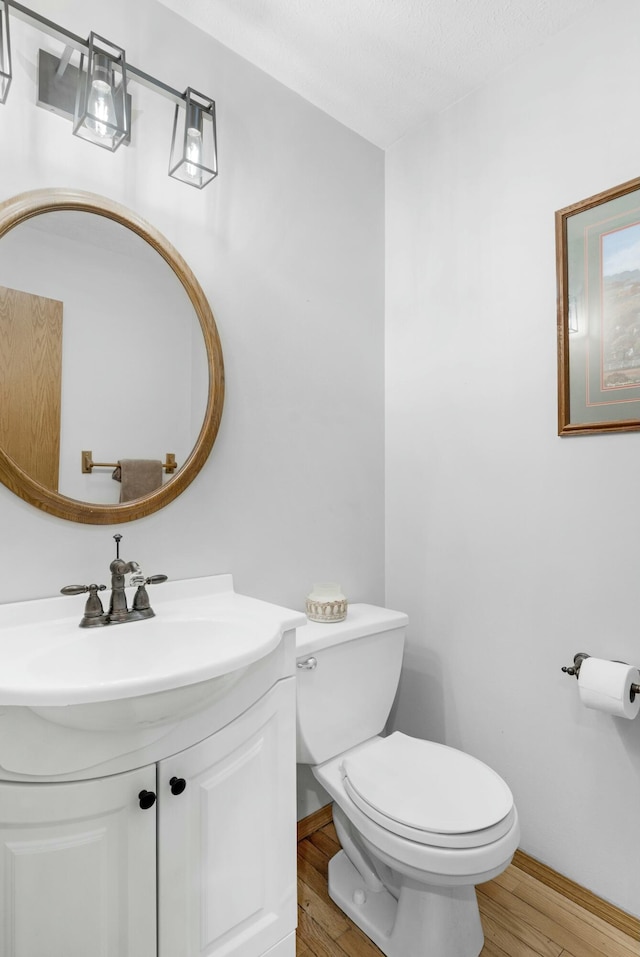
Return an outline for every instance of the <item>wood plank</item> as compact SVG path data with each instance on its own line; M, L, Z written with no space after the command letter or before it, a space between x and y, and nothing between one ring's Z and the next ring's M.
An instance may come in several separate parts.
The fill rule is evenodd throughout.
M337 844L340 844L339 840L334 823L332 821L327 824L321 828L323 833Z
M487 937L504 948L509 954L513 948L505 947L501 939L502 933L510 935L503 940L514 938L521 942L530 951L541 957L559 957L563 947L531 926L515 919L510 909L500 904L488 897L479 895L479 904L482 922ZM492 933L486 930L491 926Z
M562 905L561 895L541 892L540 886L523 880L514 892L514 897L522 900L533 907L539 912L548 916L574 934L576 940L582 940L594 946L610 957L638 957L640 950L631 937L624 935L618 942L614 940L609 930L601 928L602 922L588 919L589 915L586 909L575 905L571 908Z
M575 953L570 952L567 950L563 950L560 956L561 957L580 957L580 952L579 948L577 949L576 949Z
M341 848L340 844L335 841L321 830L310 835L309 839L314 846L315 846L326 855L329 859L339 852Z
M581 941L581 957L612 957L610 940L606 939L604 949L598 946L589 936L594 930L587 925L581 925L578 920L571 929L566 924L538 911L534 907L517 896L506 891L496 883L491 882L477 887L479 900L483 897L492 899L510 911L515 918L533 927L546 937L560 944L563 949L575 950L576 940ZM624 955L624 957L638 957L637 953L632 955Z
M299 905L316 924L320 926L331 939L335 940L349 929L349 921L343 913L327 896L322 896L298 877L298 897Z
M580 919L587 922L620 945L633 949L640 938L640 934L634 938L577 903L523 871L518 871L523 891L519 895L514 888L514 893L530 901L539 909L549 913L551 908L562 908L572 913ZM526 893L523 888L530 888Z
M515 936L503 925L495 921L485 914L482 919L482 923L485 936L485 941L489 941L501 949L511 957L539 957L538 952L529 946L519 938Z
M311 834L332 822L332 804L328 804L297 822L297 839L299 843Z
M569 900L573 901L599 917L607 923L619 929L636 940L640 940L640 920L601 898L595 894L522 851L517 849L514 856L513 863L516 867L557 891Z
M327 880L315 867L311 861L306 860L299 849L297 860L297 869L298 877L327 903L331 904L332 907L336 907L329 897ZM343 913L338 908L338 913Z
M303 939L296 934L296 957L307 957L311 952L309 948Z
M510 957L507 953L503 950L492 942L485 939L485 943L479 957Z
M506 890L512 892L517 884L522 872L518 871L511 864L503 873L492 879Z
M356 927L353 927L344 934L340 936L336 942L344 953L350 957L381 957L382 953L378 947Z
M301 906L298 913L298 939L302 940L310 952L316 957L336 957L337 952L335 942L311 917Z
M298 856L307 861L324 877L325 881L328 880L328 864L329 858L307 839L298 843Z

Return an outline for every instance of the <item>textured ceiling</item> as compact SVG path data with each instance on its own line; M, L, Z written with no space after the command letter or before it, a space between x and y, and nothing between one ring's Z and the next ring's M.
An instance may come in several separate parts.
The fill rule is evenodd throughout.
M429 116L455 103L530 50L575 21L605 0L160 0L164 4L368 140L384 148Z

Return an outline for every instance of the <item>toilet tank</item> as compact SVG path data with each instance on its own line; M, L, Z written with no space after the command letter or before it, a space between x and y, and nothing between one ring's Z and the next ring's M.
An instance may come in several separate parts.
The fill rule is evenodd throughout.
M348 605L348 615L342 622L324 623L309 622L296 632L297 678L297 762L303 764L319 764L380 733L386 724L399 682L407 618L406 614L367 604Z

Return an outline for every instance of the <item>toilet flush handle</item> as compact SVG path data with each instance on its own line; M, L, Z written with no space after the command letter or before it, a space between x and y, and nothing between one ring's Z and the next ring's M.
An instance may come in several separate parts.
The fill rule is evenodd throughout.
M317 666L318 663L316 658L312 656L306 659L297 662L297 668L304 670L314 670Z

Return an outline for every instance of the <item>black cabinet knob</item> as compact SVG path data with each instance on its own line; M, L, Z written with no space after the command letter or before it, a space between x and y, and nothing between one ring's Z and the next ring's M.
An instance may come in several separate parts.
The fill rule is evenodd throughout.
M142 809L150 809L154 804L156 800L156 796L154 792L146 790L140 791L138 796L139 800L139 804Z
M180 778L173 776L169 782L172 794L177 795L181 794L186 788L186 781L184 778Z

